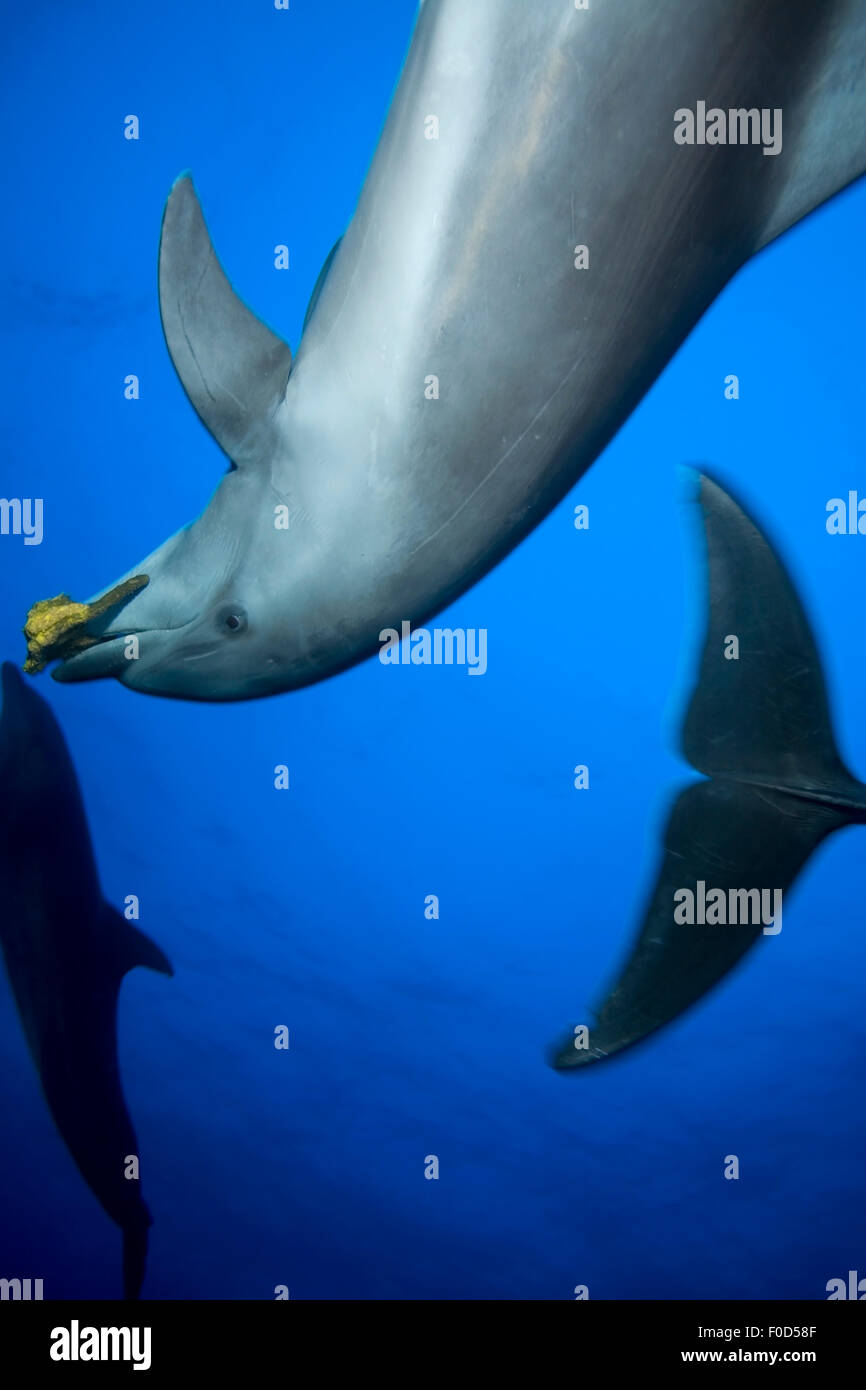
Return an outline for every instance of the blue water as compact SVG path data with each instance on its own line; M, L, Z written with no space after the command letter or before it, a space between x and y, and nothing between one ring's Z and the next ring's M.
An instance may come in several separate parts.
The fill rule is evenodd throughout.
M447 625L488 628L489 670L482 680L459 668L385 668L374 660L318 687L257 703L210 707L135 695L112 681L64 687L38 679L64 727L80 775L107 898L140 895L143 927L174 960L175 979L135 970L122 987L119 1029L123 1081L141 1146L143 1192L155 1216L145 1297L267 1299L284 1283L296 1299L568 1299L579 1282L596 1298L824 1298L827 1279L866 1267L864 1212L864 831L845 830L813 856L786 905L783 933L765 940L701 1006L624 1059L564 1078L546 1066L545 1050L598 999L628 948L650 882L670 795L690 775L675 744L702 582L673 467L706 462L776 539L809 609L822 650L843 757L866 777L864 538L826 535L825 502L866 484L862 398L865 185L842 195L753 261L724 292L590 474L510 558L448 611ZM218 253L242 296L295 346L319 266L350 216L388 106L415 16L412 0L293 0L290 13L228 3L69 6L37 0L7 18L2 111L2 495L45 498L44 544L0 537L1 656L23 659L22 619L33 600L65 590L81 598L108 584L203 508L225 465L182 394L161 337L154 271L162 203L177 173L192 168ZM0 990L2 1276L43 1277L46 1297L115 1297L119 1290L119 1235L78 1176L48 1116L4 976ZM572 790L574 764L590 765L590 791ZM590 531L573 530L575 503L590 505ZM289 764L291 791L273 790L275 764ZM291 270L273 269L273 246L290 245ZM126 114L140 115L141 140L122 139ZM724 1155L740 1156L740 1181L723 1180ZM123 378L140 375L141 400L124 400ZM740 375L741 400L723 399L727 373ZM425 921L424 898L439 895L441 919ZM273 1048L277 1025L290 1027L290 1051ZM439 1181L423 1178L429 1154L440 1158Z

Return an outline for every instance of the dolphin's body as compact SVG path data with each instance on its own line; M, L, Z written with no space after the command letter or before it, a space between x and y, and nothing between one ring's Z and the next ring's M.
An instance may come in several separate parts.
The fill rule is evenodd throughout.
M866 824L866 789L843 764L836 746L819 654L801 602L775 550L734 500L708 477L699 477L696 493L708 553L708 612L702 656L683 731L683 751L688 761L709 780L692 783L677 795L668 818L658 875L630 956L597 1012L597 1024L571 1037L557 1050L552 1063L561 1070L580 1068L623 1051L671 1021L699 999L765 934L775 936L782 928L783 901L810 855L829 834L850 824ZM731 636L739 641L735 659Z
M455 598L507 554L565 494L610 440L723 286L751 255L862 172L866 166L866 0L594 0L585 11L564 0L425 0L395 97L354 217L319 283L297 357L237 299L216 260L189 177L177 182L166 205L160 252L160 302L167 345L191 402L233 464L202 516L135 568L151 580L119 613L92 626L98 644L71 656L54 673L64 682L110 675L141 691L210 701L262 696L316 681L375 651L381 630L423 620ZM755 110L743 123L757 139L762 110L782 140L774 154L762 144L676 143L677 113L703 103L724 113Z
M143 1280L150 1213L140 1194L140 1181L125 1176L139 1148L122 1093L117 1056L116 1017L118 993L125 972L139 963L171 975L171 966L158 947L103 900L78 783L61 730L48 706L9 663L2 664L3 703L0 724L0 940L14 997L51 1114L80 1172L106 1212L124 1233L124 1297L137 1298Z

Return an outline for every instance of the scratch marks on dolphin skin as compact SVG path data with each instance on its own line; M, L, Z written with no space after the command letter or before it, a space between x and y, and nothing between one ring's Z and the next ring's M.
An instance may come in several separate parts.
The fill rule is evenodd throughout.
M502 207L513 187L515 179L525 180L541 140L544 122L550 111L565 65L563 50L558 46L552 53L546 69L541 75L538 88L526 118L526 131L516 150L506 144L491 175L488 186L465 237L460 260L444 300L442 312L443 322L448 322L476 274L478 259L486 238L490 221L501 214Z
M177 306L178 316L187 346L199 376L202 385L210 400L215 402L215 398L198 360L196 353L186 329L186 326L180 301L178 299Z
M570 369L536 414L473 490L443 523L410 552L410 558L415 555L451 525L456 518L482 490L497 471L526 438L581 365L579 360Z

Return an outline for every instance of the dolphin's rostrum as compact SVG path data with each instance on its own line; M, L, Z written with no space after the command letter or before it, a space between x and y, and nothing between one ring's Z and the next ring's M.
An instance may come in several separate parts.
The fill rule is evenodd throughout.
M567 492L613 436L720 290L750 256L865 170L866 164L866 3L862 0L609 0L580 9L564 0L425 0L392 106L356 211L317 288L297 356L236 297L215 255L190 178L178 180L165 208L159 260L159 297L166 342L189 400L232 464L203 515L128 573L149 575L149 586L87 633L105 640L68 657L53 673L62 682L112 676L141 691L204 701L264 696L317 681L375 651L381 630L424 621L463 592L509 552ZM676 113L696 102L733 115L739 143L678 143ZM764 111L784 113L784 143L772 159L750 137Z
M782 924L778 908L811 853L829 833L852 823L866 824L866 788L844 767L835 744L819 655L804 610L788 575L770 544L731 496L707 477L694 475L706 543L710 605L700 668L685 720L682 747L688 762L708 779L689 785L676 797L664 834L664 851L656 882L633 951L585 1034L580 1026L555 1052L552 1064L562 1070L578 1068L618 1053L676 1018L725 975L762 934L776 935ZM693 895L702 910L714 892L716 911L687 909Z
M118 994L124 974L138 964L171 975L172 966L159 948L103 899L77 777L61 731L49 707L9 662L2 665L3 704L0 719L0 895L2 899L0 938L11 987L50 1112L75 1163L96 1198L122 1232L124 1297L137 1299L144 1275L150 1218L131 1159L138 1160L138 1144L124 1100L118 1066L116 1024Z

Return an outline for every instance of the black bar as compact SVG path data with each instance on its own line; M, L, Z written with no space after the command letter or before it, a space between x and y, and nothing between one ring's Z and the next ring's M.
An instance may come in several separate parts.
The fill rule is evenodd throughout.
M387 1315L380 1322L373 1303L364 1303L361 1315L347 1302L49 1302L5 1302L0 1305L0 1371L16 1370L15 1384L32 1372L60 1377L134 1374L134 1357L142 1364L138 1380L180 1374L225 1376L240 1372L259 1372L249 1390L270 1374L284 1370L287 1379L315 1382L343 1358L354 1364L354 1374L367 1376L397 1366L410 1381L420 1369L427 1378L438 1362L447 1371L482 1358L489 1374L500 1360L517 1379L522 1352L535 1358L534 1385L562 1377L553 1366L563 1358L576 1377L593 1366L611 1372L634 1369L646 1375L709 1364L776 1367L805 1364L824 1379L833 1371L853 1372L861 1363L866 1322L862 1313L841 1302L718 1302L584 1301L539 1320L538 1302L525 1321L509 1302L506 1323L500 1323L493 1303L453 1304L445 1300ZM105 1359L53 1360L52 1347L58 1352L104 1350ZM96 1340L88 1329L127 1329ZM464 1346L458 1360L453 1337Z

